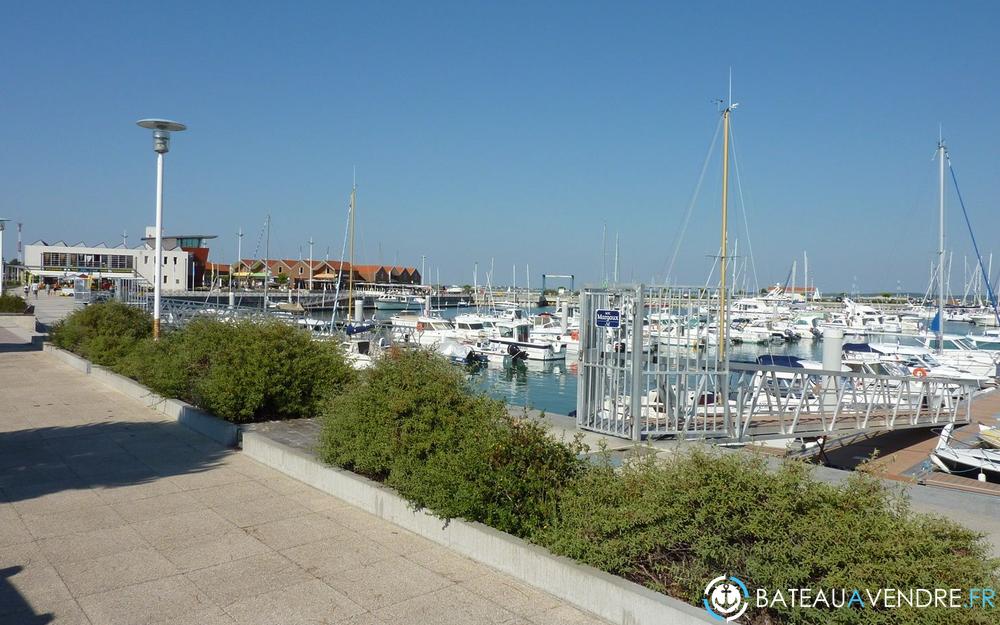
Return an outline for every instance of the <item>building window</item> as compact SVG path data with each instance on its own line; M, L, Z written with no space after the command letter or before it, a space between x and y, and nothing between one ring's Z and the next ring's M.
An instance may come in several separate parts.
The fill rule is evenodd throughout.
M173 259L173 263L175 267L177 264L177 258L176 255Z
M303 268L301 267L299 267L299 274L302 275L303 273Z
M166 284L167 284L167 277L165 274L163 277L163 283Z

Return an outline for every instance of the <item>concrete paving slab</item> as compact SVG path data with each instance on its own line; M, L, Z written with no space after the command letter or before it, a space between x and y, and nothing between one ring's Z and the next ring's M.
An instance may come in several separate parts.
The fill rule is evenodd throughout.
M253 479L244 481L191 490L185 492L196 499L204 505L211 506L223 506L267 498L274 497L279 494Z
M148 544L132 526L123 526L61 536L38 541L38 545L49 561L54 564L66 563L90 560L127 551L146 548Z
M32 534L39 539L114 527L125 525L126 521L108 505L99 505L80 509L41 515L22 515L22 520Z
M451 551L446 548L435 545L429 549L412 552L404 556L408 559L452 581L457 582L474 579L481 576L488 575L490 571L474 561Z
M46 610L48 606L71 601L73 597L54 567L43 558L32 559L20 564L2 567L0 573L3 577L3 583L11 588L13 592L0 593L0 614L22 613L28 606L38 612Z
M133 501L179 492L180 488L167 480L157 479L155 480L135 483L106 485L96 485L93 490L105 504L112 504Z
M567 605L561 605L545 612L530 619L530 622L536 625L603 625L605 622L592 615Z
M284 550L281 553L302 567L312 575L321 578L336 574L343 570L361 567L382 560L391 558L397 555L387 548L356 532L351 531L323 540Z
M271 552L269 547L249 535L242 528L234 528L221 534L211 534L194 541L189 541L180 546L159 549L160 553L183 571L192 571Z
M179 572L172 563L154 550L148 547L142 549L120 552L88 560L58 563L54 565L63 581L74 597L79 597L167 577L173 576Z
M224 607L260 594L283 588L309 580L314 578L295 563L278 553L271 552L186 573L187 577L216 604Z
M285 496L277 495L277 496L213 506L214 510L234 524L240 527L249 527L285 518L306 516L311 513L308 509Z
M318 623L339 623L364 612L363 608L321 581L315 579L262 594L245 601L234 603L225 609L241 625L314 625Z
M451 586L432 593L419 596L376 611L376 615L386 621L395 625L513 625L521 623L517 616L504 608L488 601L484 601L481 597L458 586Z
M537 590L526 584L514 580L506 576L496 573L490 573L463 582L459 585L471 592L483 597L515 614L525 617L535 617L557 606L561 603L552 596Z
M330 537L347 533L352 531L322 515L315 513L303 515L269 522L245 528L246 533L275 550L280 551L304 544L317 542Z
M210 599L182 575L169 577L79 598L78 602L92 623L104 625L153 625L200 611L211 605Z
M127 521L131 523L156 519L178 514L202 509L204 504L188 493L183 491L174 493L165 494L137 500L111 504L112 508Z
M133 524L135 528L152 546L158 549L178 549L202 543L209 538L220 536L235 529L235 526L210 509L203 509Z
M377 561L364 566L348 568L321 578L328 584L365 608L374 611L416 597L427 594L453 584L450 580L400 556Z
M31 542L34 538L22 521L16 516L11 516L5 519L0 519L0 551L12 545Z

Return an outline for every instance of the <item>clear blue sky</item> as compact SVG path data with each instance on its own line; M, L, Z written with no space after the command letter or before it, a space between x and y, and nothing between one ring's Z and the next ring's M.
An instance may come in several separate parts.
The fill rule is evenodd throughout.
M475 260L482 276L494 257L498 283L509 283L514 262L520 285L530 264L533 286L542 272L578 274L582 283L601 280L601 226L621 234L621 278L662 278L719 117L712 100L725 95L729 66L734 70L736 146L760 282L783 281L792 261L808 249L811 273L822 290L925 289L936 244L936 170L932 157L941 121L982 248L998 252L1000 160L997 113L1000 6L996 2L553 3L503 2L224 3L7 3L0 25L0 109L7 124L0 145L0 214L25 222L25 239L115 241L126 228L132 241L153 218L154 158L149 135L133 124L145 116L185 121L191 130L175 136L167 162L166 231L214 233L213 260L232 260L237 227L245 230L244 256L252 256L266 213L273 214L272 255L295 257L313 235L317 257L340 255L353 166L358 169L359 260L417 265L425 253L431 279L439 266L443 282L470 283ZM673 272L682 283L702 283L718 247L720 166L717 149ZM962 258L971 248L952 194L948 248L954 250L953 289L961 290ZM733 204L733 235L747 249L739 203Z

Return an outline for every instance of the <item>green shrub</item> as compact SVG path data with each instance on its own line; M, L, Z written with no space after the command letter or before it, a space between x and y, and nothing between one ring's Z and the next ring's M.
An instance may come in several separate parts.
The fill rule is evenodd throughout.
M159 394L183 399L232 422L243 422L317 416L328 401L355 375L334 343L313 341L309 333L282 322L255 323L251 322L229 323L208 319L197 319L178 330L167 332L159 342L147 341L135 348L130 356L122 361L117 370L144 383Z
M790 462L771 472L760 457L741 453L721 455L690 451L665 462L648 459L632 462L617 471L608 465L592 469L563 492L559 522L541 535L538 540L554 551L698 605L706 583L720 574L734 574L755 588L944 588L997 587L997 562L989 559L987 546L979 536L946 520L911 513L905 500L868 475L855 474L841 487L815 481L805 464ZM877 611L848 609L795 609L758 609L751 607L746 623L900 624L907 623L996 623L996 612L924 608Z
M384 356L355 384L333 402L325 415L319 454L326 461L389 484L418 507L425 507L444 518L461 518L484 522L498 529L524 537L550 524L555 515L559 489L579 474L583 466L571 447L550 439L543 428L534 422L511 418L504 403L471 392L462 372L428 351L414 350Z
M2 294L0 297L0 313L23 313L27 307L26 301L21 296L10 294Z
M72 351L97 364L107 366L114 366L135 347L136 343L151 335L152 323L150 315L140 309L115 301L89 305L74 312L53 327L50 333L50 339L56 346Z

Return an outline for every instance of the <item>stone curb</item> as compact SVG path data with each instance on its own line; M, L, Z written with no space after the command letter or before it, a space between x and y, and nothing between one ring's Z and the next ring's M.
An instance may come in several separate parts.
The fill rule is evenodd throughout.
M619 625L683 625L715 622L702 610L629 581L551 553L542 548L479 523L457 520L445 521L425 511L417 511L392 489L347 471L327 466L302 451L284 445L254 431L243 431L242 448L246 455L285 474L463 555L499 570L574 605Z
M75 369L91 376L96 380L123 394L132 398L176 421L182 426L199 433L227 447L236 447L239 439L239 426L228 422L177 399L164 398L137 382L108 370L72 353L49 344L44 344L43 351Z

